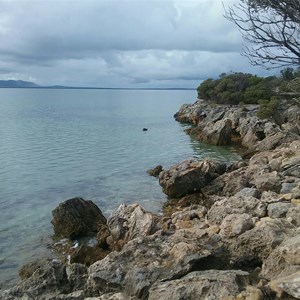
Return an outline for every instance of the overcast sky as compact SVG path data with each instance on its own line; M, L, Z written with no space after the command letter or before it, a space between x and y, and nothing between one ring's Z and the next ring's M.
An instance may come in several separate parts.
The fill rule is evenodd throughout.
M42 85L51 85L55 84L77 86L118 87L197 87L201 81L209 77L217 77L221 72L240 71L264 75L268 74L265 70L252 67L245 58L241 56L242 38L236 27L225 19L222 0L173 0L139 0L133 1L125 0L95 1L91 0L37 1L22 0L18 1L0 1L0 79L21 79L35 82ZM233 1L225 0L224 5L229 5Z

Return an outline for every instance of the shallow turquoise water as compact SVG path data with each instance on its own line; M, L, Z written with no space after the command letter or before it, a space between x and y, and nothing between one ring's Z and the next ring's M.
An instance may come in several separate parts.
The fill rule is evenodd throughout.
M91 90L0 89L0 185L1 189L0 198L1 219L0 224L0 286L11 284L17 279L17 269L21 264L47 254L47 249L40 239L51 234L51 211L59 202L77 196L93 200L107 216L122 202L129 203L138 202L151 211L159 211L162 203L166 198L162 192L156 179L148 176L146 170L160 164L166 167L192 157L210 157L228 162L236 160L238 156L233 149L209 146L198 143L185 134L182 126L173 119L173 115L183 103L195 102L196 91ZM142 127L147 127L149 131L143 132Z

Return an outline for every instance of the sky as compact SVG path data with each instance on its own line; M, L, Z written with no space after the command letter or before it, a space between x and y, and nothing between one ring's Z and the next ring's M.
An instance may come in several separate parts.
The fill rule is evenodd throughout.
M107 1L97 0L18 0L0 0L0 80L10 79L32 81L41 85L57 85L99 87L130 87L134 88L159 87L196 88L204 79L217 77L224 72L248 72L263 76L270 75L265 69L251 66L246 58L240 55L242 47L242 37L236 26L224 18L224 8L238 0L173 0L113 0Z

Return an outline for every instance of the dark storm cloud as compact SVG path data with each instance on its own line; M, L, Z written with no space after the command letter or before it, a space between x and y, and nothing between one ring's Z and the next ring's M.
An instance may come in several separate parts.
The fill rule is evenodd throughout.
M149 82L157 80L186 80L204 77L208 69L216 71L230 68L227 60L234 56L236 65L245 64L245 60L239 57L241 39L238 30L223 18L223 9L221 1L204 0L188 1L77 1L0 1L0 68L11 70L6 77L21 76L23 80L30 77L42 83L77 84L116 84L130 85L135 82ZM78 77L78 71L86 76L82 78Z

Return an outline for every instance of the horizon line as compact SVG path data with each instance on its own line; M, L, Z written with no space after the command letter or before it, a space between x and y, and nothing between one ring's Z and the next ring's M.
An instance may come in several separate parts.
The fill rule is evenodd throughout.
M180 87L143 87L139 88L129 87L88 87L82 86L77 87L71 86L27 86L29 87L23 86L18 86L12 87L6 86L8 87L0 87L1 88L8 88L27 89L92 89L111 90L196 90L196 88Z

